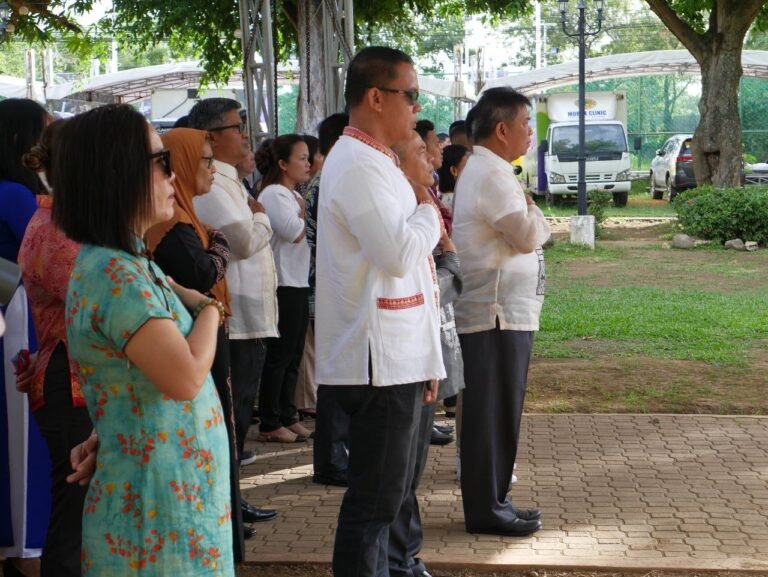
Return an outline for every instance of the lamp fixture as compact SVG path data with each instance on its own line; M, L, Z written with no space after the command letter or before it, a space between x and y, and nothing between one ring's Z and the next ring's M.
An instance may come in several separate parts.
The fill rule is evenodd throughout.
M24 16L28 15L30 11L29 7L25 5L21 5L18 9L18 11L19 15Z

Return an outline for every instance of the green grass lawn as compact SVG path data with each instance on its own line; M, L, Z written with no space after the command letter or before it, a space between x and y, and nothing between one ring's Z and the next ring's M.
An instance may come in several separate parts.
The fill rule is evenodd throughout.
M650 198L647 189L648 183L647 179L632 180L632 187L627 206L620 208L611 206L606 209L606 217L673 217L677 215L668 201L654 200ZM536 197L537 204L546 216L559 217L573 216L577 214L577 203L575 197L564 200L560 206L549 206L543 197Z
M642 355L651 357L701 361L711 364L742 364L754 343L768 339L768 291L750 284L741 288L737 286L722 291L716 281L738 283L742 279L764 274L765 258L760 261L710 246L694 251L698 257L694 262L686 262L687 253L660 249L660 245L643 245L629 253L626 249L598 246L594 252L561 242L545 252L548 268L548 288L535 350L538 357L549 358L589 357L591 349L608 347L613 354L620 356ZM591 347L573 346L580 341L595 341ZM593 274L584 274L584 266L592 267ZM704 253L706 262L700 262Z

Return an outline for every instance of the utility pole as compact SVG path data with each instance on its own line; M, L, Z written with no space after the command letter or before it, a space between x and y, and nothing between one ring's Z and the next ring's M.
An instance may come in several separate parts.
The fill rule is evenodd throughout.
M579 102L579 123L578 174L577 192L578 196L578 213L581 217L587 214L586 169L585 134L585 70L586 48L586 37L595 35L600 32L603 18L603 10L604 0L595 0L597 11L597 23L595 28L588 30L585 21L586 0L579 0L577 5L578 15L578 26L576 32L569 32L567 28L566 15L568 0L559 0L559 6L563 31L568 37L577 39L579 51L579 80L578 84Z
M535 68L538 69L542 67L542 57L543 53L542 36L541 7L540 1L536 0L534 6L535 30Z

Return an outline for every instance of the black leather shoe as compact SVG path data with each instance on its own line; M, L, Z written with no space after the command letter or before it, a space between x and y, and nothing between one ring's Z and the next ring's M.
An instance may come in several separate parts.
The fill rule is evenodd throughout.
M467 528L468 533L492 534L497 535L518 537L522 537L530 535L540 530L542 526L540 520L525 520L521 518L517 518L502 525L492 526L484 528L473 529Z
M243 536L244 540L248 540L255 536L256 532L257 531L253 528L248 526L243 526Z
M442 433L446 434L450 434L454 433L455 429L453 426L447 425L440 425L434 424L434 428Z
M514 508L515 513L517 517L526 521L538 520L541 518L541 514L540 510L536 509L522 509Z
M336 486L343 487L347 487L348 483L346 479L341 478L337 477L326 476L319 474L313 474L312 478L312 482L316 484Z
M241 506L242 518L244 522L249 523L263 522L272 520L277 517L277 511L269 509L260 509L255 507L243 500L241 500Z
M430 442L431 445L436 445L441 446L446 445L450 443L454 440L453 436L443 433L433 427Z

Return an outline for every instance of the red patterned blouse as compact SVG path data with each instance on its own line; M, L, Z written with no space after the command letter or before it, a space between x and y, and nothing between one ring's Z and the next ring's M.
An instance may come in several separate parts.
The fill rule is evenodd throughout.
M34 411L44 405L44 381L47 367L52 354L60 342L66 343L65 312L66 293L71 273L81 245L67 238L51 221L52 197L44 195L37 195L38 208L29 223L20 249L18 261L22 271L23 284L27 293L39 344L37 363L29 393L30 408ZM70 358L70 374L73 406L86 406L74 366Z

